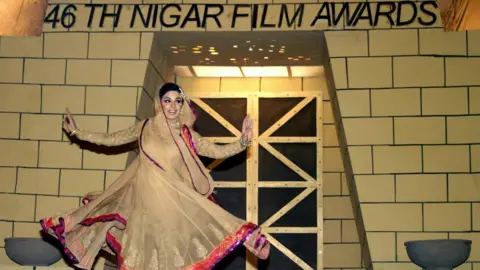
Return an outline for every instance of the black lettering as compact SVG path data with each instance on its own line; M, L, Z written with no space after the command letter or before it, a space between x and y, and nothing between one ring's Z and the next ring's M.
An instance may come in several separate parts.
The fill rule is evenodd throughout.
M275 24L270 23L266 23L268 11L269 5L264 3L263 8L261 20L260 27L270 28L274 28L275 26Z
M378 2L377 5L376 10L376 14L374 20L373 26L377 26L379 21L380 16L385 16L388 20L390 24L390 25L394 25L395 23L392 17L392 15L395 11L396 7L394 3L390 2ZM387 6L388 8L388 10L386 11L382 10L385 8L382 7Z
M398 2L397 9L397 15L396 22L396 26L405 26L410 24L415 21L415 19L417 16L418 10L417 12L417 7L415 2L405 1L400 1L402 2ZM413 13L411 17L406 21L402 21L402 11L405 5L410 5L413 9Z
M426 5L430 5L432 6L436 9L438 9L438 3L435 1L422 1L420 5L420 10L424 13L428 15L432 18L431 19L430 21L424 21L422 17L419 17L418 20L421 25L426 26L430 26L436 23L437 19L437 15L433 12L425 8Z
M90 8L89 19L87 25L88 28L91 28L92 26L94 16L96 8L98 7L102 7L104 5L100 4L85 4L85 7Z
M338 5L341 5L341 8L338 14L336 12L336 8L337 4L335 3L331 3L331 13L333 17L333 25L336 26L337 26L339 22L343 19L343 14L344 16L345 12L347 17L345 21L348 26L350 24L352 19L350 15L350 4L347 2L345 2Z
M364 8L363 3L357 3L353 14L352 17L348 16L349 18L347 20L347 24L348 26L352 26L356 24L357 18L362 13ZM347 10L349 11L349 8ZM348 11L348 15L349 15L349 13Z
M157 4L157 5L154 6L153 16L152 16L153 18L152 27L155 28L157 24L157 20L156 19L158 15L159 6L161 6Z
M311 27L317 24L317 20L326 19L327 19L329 27L331 25L330 8L328 2L323 2L316 16L310 25ZM326 15L321 15L323 12L325 8L326 10Z
M113 27L116 28L118 25L121 13L123 6L122 4L116 5L114 12L110 13L108 11L108 5L106 4L103 5L102 14L100 20L100 27L103 28L105 20L108 17L113 17L114 21L114 23ZM118 6L118 10L117 8Z
M201 19L199 14L199 10L198 9L197 4L192 4L187 14L180 27L180 28L184 28L187 23L191 21L192 21L196 22L197 28L201 27L202 23L201 24ZM192 16L193 14L193 18Z
M372 26L373 24L373 18L370 5L370 2L362 2L364 3L360 3L357 5L356 14L355 18L353 22L353 26L357 25L360 19L361 20L367 20L369 21L369 25ZM367 12L366 16L364 13L364 12L366 8ZM361 6L360 7L360 8L357 7Z
M60 20L58 17L60 5L57 4L46 16L44 19L44 23L50 23L52 24L52 28L55 29L58 22L60 22Z
M286 18L288 28L293 26L296 20L297 16L299 16L299 21L297 25L299 27L301 27L303 19L304 11L304 4L299 4L298 8L296 8L292 19L290 21L288 11L288 6L282 3L280 15L278 27L282 27L284 18L285 16Z
M224 9L223 5L217 4L206 4L205 6L203 19L202 28L206 28L207 17L208 18L212 18L214 19L216 23L218 28L222 28L221 23L218 17L219 16L224 13ZM216 13L210 14L209 12L211 8L216 8L218 9Z
M140 5L134 5L134 8L132 16L130 23L130 28L133 28L135 25L136 19L138 14L140 17L141 21L143 25L143 27L148 28L150 24L152 16L153 8L154 7L153 5L149 5L148 10L148 15L145 17Z
M170 15L169 17L174 19L174 22L169 24L165 22L165 14L168 9L174 7L172 8L176 8L179 13L182 11L181 6L178 4L166 4L161 11L160 20L162 26L169 28L178 26L178 25L180 21L180 15Z
M234 28L235 28L236 24L236 21L238 17L247 17L250 15L247 13L239 13L239 8L250 8L250 5L246 4L238 4L234 6L234 11L233 13L231 27ZM252 17L252 23L253 21L253 15Z
M62 13L61 19L61 23L63 27L68 29L70 28L74 25L76 21L76 17L74 13L68 10L73 9L73 11L77 11L77 7L75 5L71 4L70 4L66 6Z
M259 7L256 3L254 6L253 4L252 11L251 23L252 29L256 29L258 26L257 24L258 20L258 11Z

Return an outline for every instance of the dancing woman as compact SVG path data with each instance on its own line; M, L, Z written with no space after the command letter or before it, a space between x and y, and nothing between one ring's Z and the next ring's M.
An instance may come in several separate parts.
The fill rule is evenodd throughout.
M116 256L119 270L164 270L177 269L190 270L211 269L238 246L243 244L247 249L261 259L265 259L269 256L270 244L260 232L260 227L237 218L218 206L212 198L212 178L197 156L204 156L216 159L226 158L244 151L250 142L252 134L251 119L247 116L244 121L241 138L236 142L225 145L217 145L202 137L192 129L195 117L189 102L181 88L173 83L164 84L155 98L155 116L139 122L131 127L111 134L95 133L77 128L74 120L68 111L64 126L65 130L79 139L100 145L113 146L126 144L138 140L140 153L116 181L103 192L86 194L83 206L41 220L42 229L55 237L63 243L65 253L76 267L90 270L98 253L102 249Z

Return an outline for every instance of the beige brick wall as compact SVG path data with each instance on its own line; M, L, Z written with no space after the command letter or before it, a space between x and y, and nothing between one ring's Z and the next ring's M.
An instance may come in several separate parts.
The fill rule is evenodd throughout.
M478 186L479 159L477 154L480 131L479 125L477 85L478 75L473 70L480 68L480 63L477 58L465 58L475 55L480 42L479 32L444 33L442 29L391 29L327 32L326 37L329 47L341 117L352 165L355 185L374 269L392 269L399 270L418 269L408 260L403 243L408 240L420 239L455 238L478 239L479 216L477 212L480 190ZM474 245L470 259L461 269L475 269L480 267L479 255L480 249ZM347 44L342 44L346 40L352 41ZM335 47L341 44L342 50Z
M408 262L403 244L405 240L457 237L479 240L480 222L478 176L480 169L479 125L480 97L479 77L480 32L443 33L439 23L430 28L412 26L394 29L382 22L375 30L362 23L354 30L328 32L327 37L338 100L355 184L371 256L376 269L401 270L418 269ZM69 143L61 131L62 114L67 105L76 116L78 124L93 131L112 131L126 126L151 113L151 98L147 95L163 80L152 66L161 67L155 54L148 62L153 29L128 29L128 22L123 22L113 31L112 22L107 20L105 28L87 29L88 11L80 7L77 12L77 25L69 31L46 26L41 38L0 38L0 150L9 154L0 155L0 233L3 237L36 235L38 228L37 219L53 212L78 205L80 196L84 191L105 188L125 166L126 154L113 157L89 152ZM357 269L359 256L343 256L358 253L358 238L348 205L349 197L339 148L331 110L326 100L325 153L325 177L326 232L325 266L335 269ZM469 261L462 270L480 268L480 248L475 244ZM0 254L0 267L13 266L2 250ZM306 8L305 21L315 17L314 9ZM278 80L266 80L261 87L272 87ZM299 89L294 79L285 79L293 89ZM248 31L247 18L237 29ZM232 11L227 8L223 20L227 21ZM93 2L118 3L123 1L94 0ZM217 87L228 89L228 79ZM298 2L313 3L318 1L303 0ZM206 30L220 30L209 25ZM166 0L149 0L149 4ZM261 3L285 2L268 0ZM85 2L70 0L54 2ZM301 30L310 28L305 23ZM325 25L317 26L320 31Z
M5 237L38 236L40 218L80 205L80 197L91 191L103 190L124 170L129 152L110 156L107 149L101 149L103 153L95 153L71 143L62 131L63 114L66 107L70 108L79 126L97 132L112 132L129 126L137 120L137 107L141 116L151 115L153 106L151 100L142 98L142 88L147 70L153 69L148 59L153 34L129 33L125 34L101 33L57 33L45 32L42 37L20 38L2 37L0 41L0 67L0 121L2 128L0 135L0 151L4 152L0 157L0 175L2 179L0 186L0 236ZM0 245L0 269L16 266L7 258L1 240ZM69 269L61 260L55 267ZM104 269L101 259L95 269ZM104 45L115 44L111 51ZM140 38L150 46L140 45Z

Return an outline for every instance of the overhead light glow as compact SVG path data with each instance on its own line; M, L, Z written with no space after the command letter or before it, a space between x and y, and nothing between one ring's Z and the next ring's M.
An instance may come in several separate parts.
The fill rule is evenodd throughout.
M245 77L287 77L289 76L287 67L283 66L278 66L258 67L254 67L248 66L250 67L241 67L242 70Z
M178 76L185 77L189 77L193 76L193 75L188 66L175 66L174 69L174 73Z
M323 76L324 70L322 66L291 66L290 68L292 77L314 77Z
M324 68L321 66L244 66L240 67L234 66L207 66L204 64L215 63L207 58L207 61L199 61L205 63L200 66L175 66L174 71L177 76L186 77L190 77L194 76L201 77L290 77L324 77ZM230 59L235 65L237 62L235 58ZM259 64L259 62L255 60L255 64Z
M238 67L220 66L194 66L192 67L198 77L243 77L243 75L241 71Z

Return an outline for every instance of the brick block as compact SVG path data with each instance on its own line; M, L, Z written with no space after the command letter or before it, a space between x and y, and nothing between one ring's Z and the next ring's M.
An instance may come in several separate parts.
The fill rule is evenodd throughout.
M422 89L422 115L449 115L468 114L468 89L465 87L452 87L450 88L426 88ZM472 98L470 95L470 101Z
M339 104L341 115L342 117L363 116L370 116L370 90L346 90L344 91L338 91L336 92Z
M0 213L0 219L4 220L17 221L34 221L35 205L35 196L31 195L9 194L0 194L0 205L7 206L15 206L13 207L4 207Z
M140 55L140 33L90 33L88 58L104 59L138 59Z
M41 100L41 89L40 85L32 85L10 84L0 84L0 92L1 96L0 101L0 111L7 112L40 112Z
M89 33L45 33L45 46L44 53L46 58L87 58L88 52L88 45Z
M9 154L7 155L0 155L0 166L17 166L34 167L37 165L38 147L38 142L36 141L6 140L0 140L0 151Z
M478 192L478 187L480 184L480 174L450 174L448 177L448 192L449 200L453 202L465 202L480 201L480 195Z
M77 145L73 145L69 142L51 142L43 141L40 142L39 155L39 167L56 168L81 168L82 164L82 151Z
M350 146L348 148L350 160L354 174L365 174L372 173L373 166L372 163L372 150L371 146Z
M31 37L9 37L5 36L1 38L0 55L2 57L32 57L30 58L42 57L43 51L43 36L35 37L37 36Z
M459 86L480 85L480 78L476 71L480 66L480 58L446 58L446 75L447 73L446 82L446 86Z
M385 231L422 231L422 204L408 203L387 203L383 204L361 204L362 214L366 231L378 231L376 232Z
M372 116L401 116L410 115L415 116L419 115L421 110L420 105L420 89L416 88L410 89L392 89L372 90L371 92Z
M43 86L42 91L42 113L65 113L67 106L72 114L80 113L84 113L85 101L85 86L66 86L68 85L55 86Z
M444 62L443 58L427 57L420 56L418 57L395 57L393 61L394 87L413 87L436 86L444 86L444 81L445 77L444 70ZM448 77L449 79L450 75L447 70Z
M370 55L373 56L414 55L418 54L418 37L417 30L413 29L397 29L393 30L387 29L389 30L370 30L369 33Z
M22 114L20 138L22 139L41 140L61 140L63 132L62 127L63 119L61 115L52 115L30 114Z
M407 174L403 175L396 175L396 202L441 202L447 200L447 176L444 174Z
M395 144L439 144L446 143L446 136L445 117L398 117L394 119L395 127Z
M34 194L53 195L58 195L59 183L59 170L55 169L49 169L27 168L18 168L18 175L17 186L16 190L20 193Z
M446 32L442 29L419 29L420 43L420 54L439 55L467 55L467 44L466 31L452 32Z
M352 205L349 197L344 196L342 197L324 197L324 219L353 219L354 215L353 214Z
M468 143L480 143L480 116L459 116L457 117L447 117L447 130L448 142L449 144Z
M383 88L392 87L393 83L392 72L392 57L380 57L370 58L364 57L366 58L350 58L347 60L348 64L348 82L350 88Z
M395 202L395 181L393 175L355 175L355 181L359 202Z
M424 146L423 152L424 172L468 172L470 168L469 147L461 145L446 145L442 146Z
M98 170L62 170L60 178L60 195L73 196L83 196L89 192L96 191L102 191L104 188L104 181L105 175L104 171Z
M86 98L86 104L85 109L86 113L91 114L120 115L136 115L137 89L133 87L87 87Z
M66 60L62 59L26 59L25 62L24 78L24 82L28 83L49 84L65 84L65 74Z
M424 227L425 231L466 231L471 230L471 205L468 203L434 203L430 204L424 204Z
M20 114L16 113L0 113L0 123L2 124L2 128L0 131L0 138L19 138L20 130Z
M342 119L347 142L349 146L350 145L366 145L389 144L393 144L393 123L392 118L344 118Z
M67 68L66 83L73 85L109 85L111 80L111 60L82 60L67 60Z
M368 35L367 31L325 31L325 36L329 53L329 57L339 57L362 56L368 56Z
M0 70L3 70L0 74L0 83L22 83L23 81L23 74L24 70L23 59L19 58L0 58Z
M422 171L422 155L420 146L373 146L374 173L414 173Z

